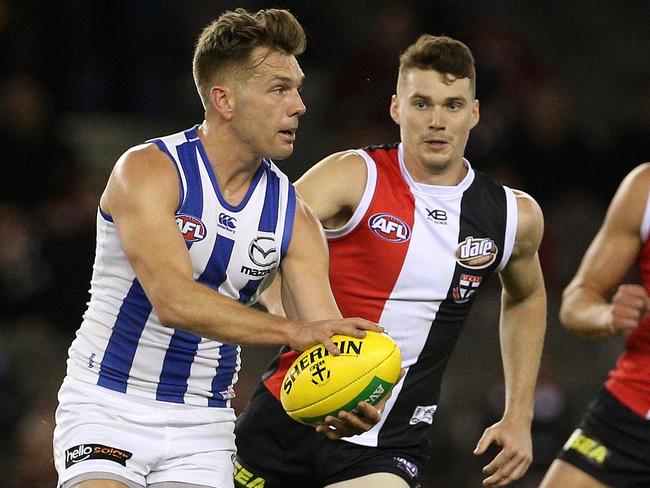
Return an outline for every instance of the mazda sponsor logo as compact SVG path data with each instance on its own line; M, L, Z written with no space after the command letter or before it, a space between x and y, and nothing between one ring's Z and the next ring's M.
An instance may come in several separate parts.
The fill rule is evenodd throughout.
M248 252L250 260L256 265L265 268L273 266L278 260L275 240L271 237L257 237L250 243Z

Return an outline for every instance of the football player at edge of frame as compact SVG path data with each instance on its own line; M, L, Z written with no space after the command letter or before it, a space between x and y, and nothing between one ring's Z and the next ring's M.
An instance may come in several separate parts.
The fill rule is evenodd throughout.
M587 337L604 339L626 335L625 349L604 384L588 407L579 425L569 438L546 474L540 488L567 486L574 488L605 488L610 486L641 487L650 486L650 317L648 313L650 303L650 163L644 163L635 168L624 178L611 202L603 224L585 254L576 275L564 291L560 313L561 322L571 331ZM625 283L626 276L636 262L642 284Z
M531 428L535 386L546 327L546 294L537 252L543 235L543 214L531 196L502 185L472 167L464 154L470 131L479 122L479 103L475 96L475 63L469 47L452 38L423 35L401 55L396 93L390 102L390 115L400 128L401 143L340 152L327 157L301 176L296 187L325 228L330 254L330 283L343 316L360 316L380 323L400 347L405 374L385 404L355 416L345 411L315 429L291 421L278 402L282 377L297 353L285 346L272 363L236 424L238 455L235 480L239 487L263 480L266 487L404 488L420 486L421 474L429 464L428 432L438 405L443 372L476 295L490 275L498 274L502 285L500 324L500 337L505 386L505 409L501 420L487 428L477 444L475 454L482 455L492 443L501 448L483 469L485 486L504 486L523 476L532 460ZM295 317L293 296L282 280L279 292L265 300L273 312L284 308L288 317Z

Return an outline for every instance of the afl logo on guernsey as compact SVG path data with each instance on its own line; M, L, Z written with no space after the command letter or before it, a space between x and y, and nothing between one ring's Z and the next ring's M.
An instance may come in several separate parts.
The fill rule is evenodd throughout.
M368 222L369 227L376 235L385 240L396 243L404 242L410 240L411 231L408 225L402 220L390 214L384 213L379 213L371 216Z
M463 242L459 243L455 254L457 262L464 267L472 269L480 269L485 268L492 264L496 260L497 254L497 247L493 240L489 238L475 238L469 235Z
M205 226L201 220L194 216L185 214L176 215L176 221L185 241L190 242L202 241L206 236L206 230Z

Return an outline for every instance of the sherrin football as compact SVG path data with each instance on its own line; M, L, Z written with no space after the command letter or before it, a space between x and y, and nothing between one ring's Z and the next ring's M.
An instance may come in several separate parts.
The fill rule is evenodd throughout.
M329 415L336 417L341 410L355 412L359 402L364 400L371 404L375 404L383 398L399 378L401 366L401 354L398 346L388 335L367 331L365 338L361 339L336 334L332 339L342 353L337 356L331 355L321 343L306 350L295 360L286 373L282 383L281 402L288 415L297 421L311 426L322 421Z

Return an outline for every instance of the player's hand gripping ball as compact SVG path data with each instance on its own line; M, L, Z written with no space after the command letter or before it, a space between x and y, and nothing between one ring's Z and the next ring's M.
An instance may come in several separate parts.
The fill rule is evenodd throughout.
M341 410L355 413L358 403L364 400L373 405L385 397L399 377L401 368L401 354L398 346L388 335L367 331L366 338L360 339L339 335L331 337L341 352L340 356L332 356L322 344L306 350L295 360L288 370L283 380L281 395L281 402L288 415L296 421L309 425L314 425L321 422L329 415L336 417Z

